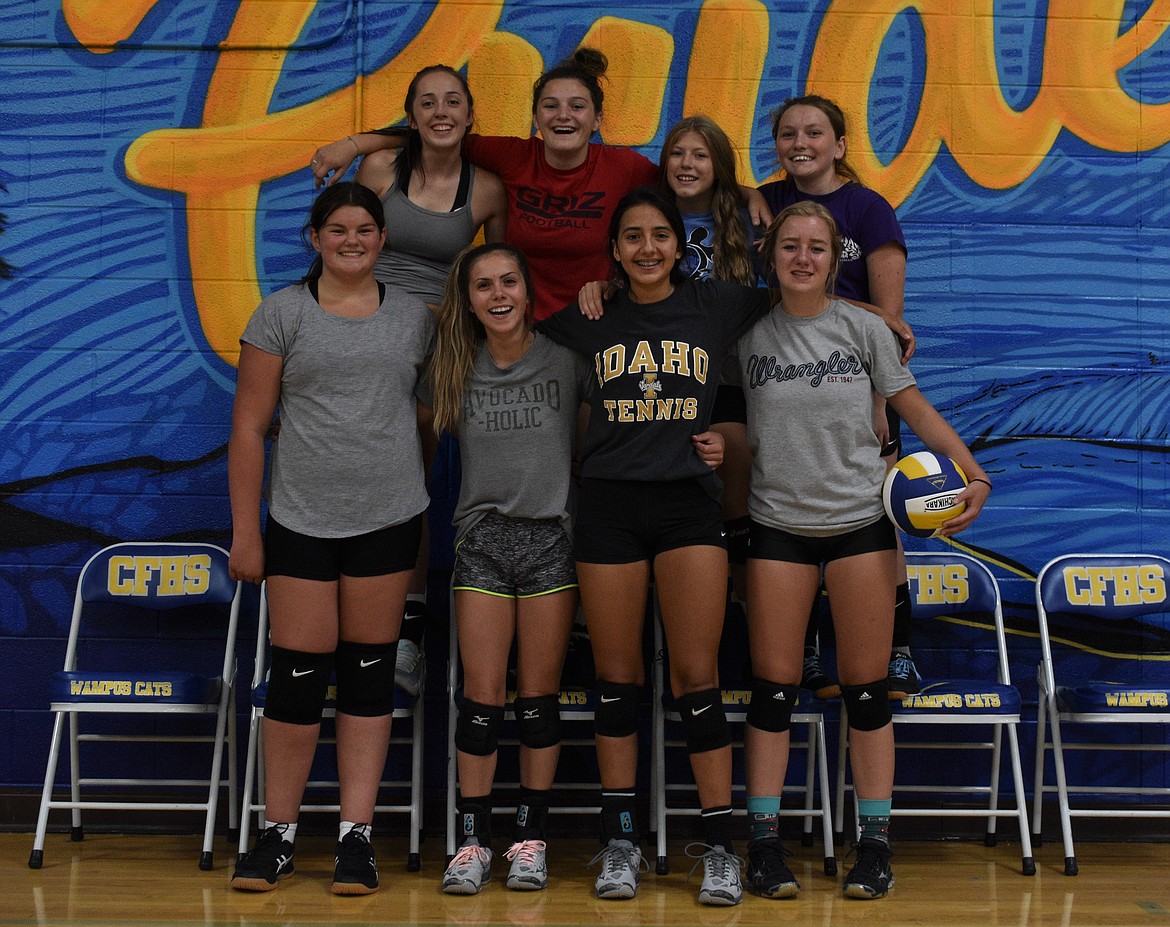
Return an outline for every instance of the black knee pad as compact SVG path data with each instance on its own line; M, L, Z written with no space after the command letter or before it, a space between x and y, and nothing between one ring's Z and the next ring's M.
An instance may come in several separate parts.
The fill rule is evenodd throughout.
M746 564L749 550L749 532L751 521L750 515L725 521L723 526L725 539L727 544L728 559L730 563L740 565Z
M636 733L638 720L637 716L638 700L640 696L640 687L633 684L621 684L598 679L596 684L597 704L595 711L595 731L598 735L614 737L624 737Z
M392 713L394 696L394 675L397 652L397 641L382 643L361 643L339 640L336 652L337 712L360 717L382 717Z
M561 723L558 697L554 694L534 697L516 698L513 706L519 729L519 740L523 746L531 748L546 748L558 745L561 739Z
M791 716L798 698L799 687L795 685L780 685L757 677L753 683L750 703L746 715L746 722L761 731L773 733L788 731L791 725Z
M688 752L693 754L718 749L729 745L731 740L729 727L723 707L720 689L713 688L679 696L676 700L685 732Z
M504 713L504 707L486 705L465 698L460 707L456 726L455 745L459 751L475 756L489 756L495 753L498 747L499 731Z
M320 722L334 663L334 653L313 653L272 646L268 690L264 708L265 716L273 720L298 725L314 725Z
M888 682L886 677L870 683L856 686L842 685L842 699L847 709L849 727L859 731L871 731L880 729L891 722L892 714L889 702Z

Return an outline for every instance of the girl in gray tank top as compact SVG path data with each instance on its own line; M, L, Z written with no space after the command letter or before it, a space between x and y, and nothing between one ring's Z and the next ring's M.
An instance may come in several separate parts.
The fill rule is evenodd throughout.
M374 270L378 280L413 294L434 308L441 302L452 262L482 229L488 241L502 240L506 205L503 187L496 175L474 167L462 157L462 142L474 119L474 102L464 78L445 64L422 68L409 83L404 104L408 126L395 131L405 135L405 145L397 151L380 151L363 158L356 180L374 190L383 201L387 224L387 239ZM426 523L404 616L396 679L401 688L417 696L422 684L423 658L422 647L427 619L426 598L430 545ZM439 444L439 460L456 459L458 452L445 437ZM423 443L428 475L437 449L434 440Z

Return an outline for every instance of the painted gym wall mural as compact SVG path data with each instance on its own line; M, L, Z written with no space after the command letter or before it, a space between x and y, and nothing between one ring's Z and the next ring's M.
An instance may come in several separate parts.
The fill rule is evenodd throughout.
M476 96L480 132L528 134L532 79L579 44L598 45L612 61L602 138L657 156L666 131L684 113L715 116L737 145L748 182L768 180L776 164L766 114L786 97L812 91L837 99L850 118L849 156L865 180L894 203L909 240L907 312L920 341L913 367L925 391L970 444L996 485L988 509L958 545L993 564L1006 598L1017 682L1035 704L1032 578L1048 559L1066 551L1166 550L1170 531L1167 454L1170 413L1170 208L1165 190L1170 138L1170 3L1160 0L883 0L860 4L843 0L643 0L641 4L352 0L147 0L1 1L0 6L0 209L10 220L0 253L17 271L0 288L0 667L10 681L0 702L0 777L13 786L38 783L48 727L44 676L59 667L76 571L94 549L115 539L228 539L225 454L239 332L260 297L300 277L309 259L298 235L314 195L307 160L320 142L401 119L405 86L416 69L437 61L465 68ZM1167 646L1161 630L1136 624L1102 635L1092 628L1067 628L1093 674Z

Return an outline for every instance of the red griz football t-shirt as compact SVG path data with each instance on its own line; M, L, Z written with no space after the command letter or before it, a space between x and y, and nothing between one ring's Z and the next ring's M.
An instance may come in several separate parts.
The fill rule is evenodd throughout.
M488 137L471 134L464 143L469 160L497 174L507 188L508 206L505 240L523 251L529 263L535 291L535 319L542 320L576 300L582 284L595 280L608 280L611 275L611 249L607 234L615 206L628 191L657 181L657 166L642 155L629 149L590 143L585 162L572 170L556 170L546 163L543 141L539 138Z

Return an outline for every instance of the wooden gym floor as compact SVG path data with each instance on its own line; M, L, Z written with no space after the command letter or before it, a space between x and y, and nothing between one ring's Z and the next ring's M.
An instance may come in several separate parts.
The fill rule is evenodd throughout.
M1002 841L993 849L976 842L912 842L896 844L893 867L897 883L889 898L870 902L844 900L838 882L850 864L839 850L839 875L831 880L823 874L819 848L794 847L793 868L804 888L797 899L774 901L749 896L733 909L700 907L682 843L670 845L670 875L645 874L639 896L632 901L599 901L592 896L594 872L584 867L598 847L589 839L555 839L550 845L550 889L535 893L510 892L502 885L507 863L497 858L494 881L477 897L444 896L438 889L443 867L442 840L433 837L424 842L422 872L406 873L404 838L375 838L384 888L373 896L336 898L330 892L333 841L315 835L299 841L295 875L270 894L239 893L227 888L235 852L222 837L216 843L215 870L202 873L197 864L200 837L95 834L76 844L63 834L48 835L44 868L34 872L26 866L32 839L30 834L0 834L0 925L205 925L428 925L670 925L795 925L821 927L851 924L946 927L1170 925L1170 843L1078 843L1079 876L1064 877L1059 840L1037 849L1037 875L1022 877L1016 843Z

